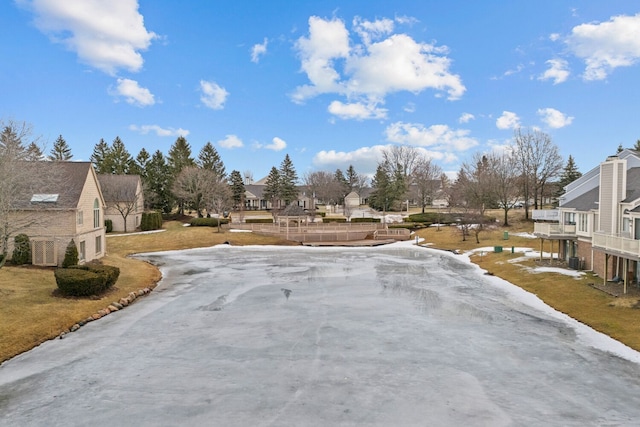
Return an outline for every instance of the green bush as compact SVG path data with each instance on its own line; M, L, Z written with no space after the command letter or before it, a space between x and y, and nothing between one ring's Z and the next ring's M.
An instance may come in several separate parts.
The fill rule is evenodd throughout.
M378 218L368 217L363 217L361 218L352 218L351 221L353 223L380 223L382 219Z
M54 274L58 288L62 294L69 296L87 296L100 294L107 289L105 276L92 271L74 268L60 268L55 270Z
M193 226L203 226L216 227L218 226L218 222L219 220L220 224L225 224L229 223L229 219L209 218L194 218L190 220L190 225Z
M262 223L273 223L273 219L271 218L253 218L251 219L246 219L245 223L257 223L255 224Z
M112 220L108 219L105 219L105 225L106 233L111 233L113 230L113 224Z
M146 212L142 214L140 227L142 231L147 231L161 229L162 227L162 214L159 212Z
M54 274L58 288L62 294L69 296L83 296L100 295L113 286L116 282L119 276L120 272L119 268L100 264L91 263L83 265L75 265L68 268L56 269Z
M14 248L12 256L12 260L15 265L22 265L30 263L31 259L31 248L29 238L26 234L17 234L14 239Z
M323 223L346 223L346 218L332 218L334 217L329 218L323 217Z
M67 246L63 262L62 267L65 268L78 264L79 258L78 250L76 245L73 239L72 239Z

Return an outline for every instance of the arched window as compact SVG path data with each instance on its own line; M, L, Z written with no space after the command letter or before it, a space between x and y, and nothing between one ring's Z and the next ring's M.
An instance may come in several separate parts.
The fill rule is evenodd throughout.
M94 212L94 228L99 228L100 226L100 207L97 197L94 201L93 214Z

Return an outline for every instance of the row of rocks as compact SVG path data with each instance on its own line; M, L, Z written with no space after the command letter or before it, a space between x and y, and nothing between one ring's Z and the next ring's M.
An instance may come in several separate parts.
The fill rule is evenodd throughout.
M107 306L107 307L76 323L67 330L63 331L58 337L62 340L68 333L76 331L88 323L99 319L111 313L121 310L134 302L138 298L147 295L154 289L156 285L153 285L134 292L131 292L125 297L120 298L117 302L113 302Z

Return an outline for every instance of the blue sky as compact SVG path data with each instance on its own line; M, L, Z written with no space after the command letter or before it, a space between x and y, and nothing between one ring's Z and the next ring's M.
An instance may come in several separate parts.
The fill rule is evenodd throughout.
M345 169L352 163L359 173L372 174L384 148L398 143L418 147L445 171L453 173L475 153L498 149L510 143L515 126L538 128L549 134L565 159L572 154L583 173L594 167L619 146L631 147L640 136L640 4L636 1L404 1L279 1L55 0L0 1L0 119L30 122L48 152L60 133L70 145L75 160L88 160L100 137L109 143L118 135L134 158L141 148L166 153L179 135L186 136L195 157L206 142L213 143L228 170L250 171L259 180L289 154L300 177L309 171Z

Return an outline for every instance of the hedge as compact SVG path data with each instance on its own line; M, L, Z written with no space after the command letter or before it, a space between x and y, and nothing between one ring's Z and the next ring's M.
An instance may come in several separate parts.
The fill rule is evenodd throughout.
M325 223L347 223L346 218L335 218L331 217L329 218L323 217L322 222Z
M273 223L273 219L271 218L250 218L252 219L247 219L246 218L245 223L253 223L257 224L262 223Z
M162 228L162 214L159 212L143 212L141 219L141 226L140 224L141 231L145 231L156 230Z
M366 217L359 217L355 218L351 218L350 222L355 223L380 223L381 219L380 218Z
M85 264L87 265L75 266L68 268L57 268L54 273L58 288L62 294L69 296L88 296L101 294L113 286L116 282L119 276L120 270L116 267L97 264Z
M194 218L190 220L190 225L193 226L203 226L216 227L218 226L218 222L221 224L225 224L229 223L229 219L209 218Z
M65 268L72 266L77 265L79 261L79 255L77 247L73 239L72 239L67 246L65 253L65 256L63 262L62 267Z

